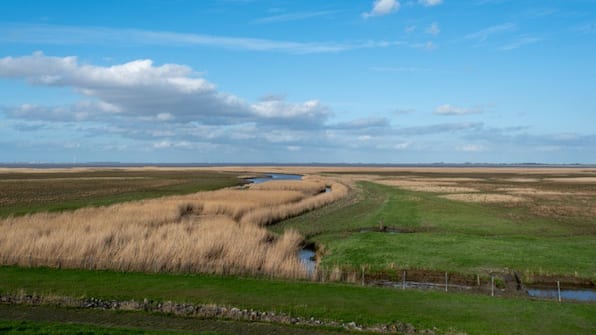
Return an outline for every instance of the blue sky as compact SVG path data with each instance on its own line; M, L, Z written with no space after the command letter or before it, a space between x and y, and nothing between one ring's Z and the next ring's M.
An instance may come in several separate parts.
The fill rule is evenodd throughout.
M596 1L587 0L549 1L499 0L255 1L245 0L177 1L6 1L0 2L0 162L158 162L397 163L468 162L505 163L528 162L557 163L595 163L596 152Z

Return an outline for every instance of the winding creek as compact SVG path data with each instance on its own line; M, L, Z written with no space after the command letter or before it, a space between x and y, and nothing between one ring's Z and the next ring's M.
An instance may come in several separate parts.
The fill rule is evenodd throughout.
M316 264L316 254L314 250L306 247L299 251L298 256L300 260L306 268L309 275L315 274ZM281 174L269 173L262 177L258 177L246 179L250 182L257 184L277 180L301 180L303 176L292 174ZM332 188L327 187L324 192L330 192Z

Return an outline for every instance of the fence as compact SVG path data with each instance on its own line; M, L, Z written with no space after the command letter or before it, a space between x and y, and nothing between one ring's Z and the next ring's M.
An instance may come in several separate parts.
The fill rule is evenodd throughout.
M511 281L512 274L506 273L493 273L469 275L418 269L395 269L390 272L385 271L376 271L363 267L359 269L323 268L318 268L308 273L298 269L293 273L287 273L283 276L276 276L263 272L258 269L252 269L230 265L222 262L200 263L184 261L180 259L170 262L165 265L156 262L144 263L106 259L97 262L92 256L81 259L62 257L35 258L31 256L23 257L0 255L0 264L27 267L47 267L71 269L108 270L127 272L169 273L236 275L257 278L285 278L307 280L318 282L327 282L350 283L355 285L389 287L400 289L430 289L446 291L469 291L493 296L504 295L526 295L516 274L515 281ZM529 290L530 295L536 297L546 297L561 301L561 281L556 281L551 288L545 290L556 292L547 296L535 295L531 292L544 290Z

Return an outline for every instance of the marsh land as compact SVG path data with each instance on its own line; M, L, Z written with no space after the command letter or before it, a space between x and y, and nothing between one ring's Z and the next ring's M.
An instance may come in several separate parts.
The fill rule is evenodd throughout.
M335 333L349 331L444 334L558 334L562 333L591 334L596 331L596 305L590 301L529 298L527 288L580 290L593 291L596 273L596 169L583 167L552 168L472 167L247 167L149 168L0 169L0 294L6 302L22 302L0 306L0 329L14 332L19 326L30 333L71 331L62 323L70 319L86 326L89 333L106 333L106 329L148 331L137 324L154 317L155 331L241 333L257 324L266 325L259 331L292 334L307 332ZM155 306L168 302L249 311L235 319L226 313L208 318L211 323L168 327L167 315L133 311L117 322L94 323L88 318L72 316L72 309L103 316L101 309L79 305L66 307L65 299L93 299L118 302L135 301ZM246 179L272 173L297 174L301 179L249 184ZM315 252L315 270L311 272L297 254L305 247ZM194 312L174 311L171 318L192 317ZM42 309L53 309L43 318L32 317ZM262 319L273 312L283 318Z

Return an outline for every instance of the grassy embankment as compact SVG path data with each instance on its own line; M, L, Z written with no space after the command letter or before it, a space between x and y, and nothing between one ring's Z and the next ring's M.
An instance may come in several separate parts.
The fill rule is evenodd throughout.
M485 276L492 271L499 272L509 269L519 271L527 283L544 276L576 277L592 280L596 279L596 223L593 216L596 206L596 184L575 183L549 179L552 175L522 179L516 175L464 174L462 175L378 175L373 178L355 177L374 181L358 181L359 193L326 207L283 222L270 228L278 233L288 229L296 229L310 240L324 247L321 268L359 269L364 265L371 270L395 274L395 269L424 269ZM444 196L452 196L454 191L465 192L481 199L496 194L522 200L499 202L468 202L449 200ZM393 234L374 231L360 232L364 228L378 229L380 225L402 231L402 233ZM455 176L462 180L455 185L432 185L437 180L453 180ZM395 180L396 177L409 179L422 178L419 185L415 182ZM522 186L510 180L516 176L523 182ZM400 186L379 185L380 182L395 183Z
M183 275L124 273L105 271L61 270L42 268L32 268L0 267L0 292L17 292L21 290L29 293L125 300L135 299L140 301L146 298L157 301L173 301L195 303L212 303L266 311L285 312L295 316L314 317L319 319L353 321L365 324L390 323L395 321L408 322L419 328L437 327L443 331L453 329L471 334L593 334L596 329L596 306L592 304L559 303L526 299L502 298L432 291L400 290L327 283L296 282L201 275Z

